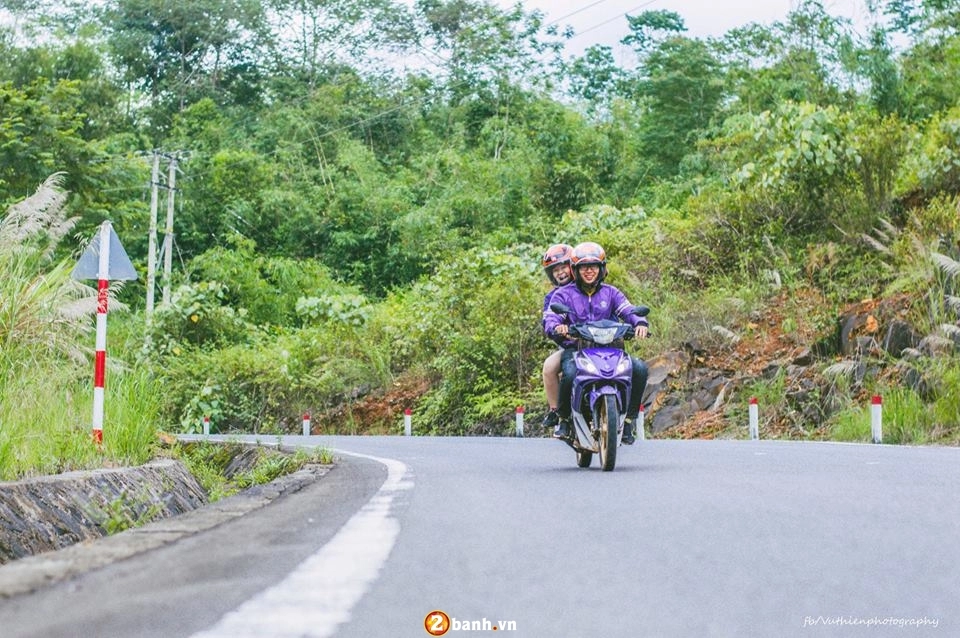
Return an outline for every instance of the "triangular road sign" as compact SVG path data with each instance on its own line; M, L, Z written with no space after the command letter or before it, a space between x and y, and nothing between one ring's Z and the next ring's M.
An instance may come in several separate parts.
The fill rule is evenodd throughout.
M107 225L109 234L107 280L115 281L120 280L136 280L138 276L134 267L121 244L117 235L109 221L105 221L102 225ZM101 239L103 226L92 239L71 273L71 277L78 280L89 279L99 279L99 263Z

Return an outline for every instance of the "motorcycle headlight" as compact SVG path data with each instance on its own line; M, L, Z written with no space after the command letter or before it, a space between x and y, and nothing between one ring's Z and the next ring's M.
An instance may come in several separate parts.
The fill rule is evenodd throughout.
M594 363L588 357L584 356L580 356L578 359L578 367L586 371L591 374L598 374L598 370Z
M626 372L631 366L631 362L629 357L624 356L619 360L616 370L616 374L622 374Z

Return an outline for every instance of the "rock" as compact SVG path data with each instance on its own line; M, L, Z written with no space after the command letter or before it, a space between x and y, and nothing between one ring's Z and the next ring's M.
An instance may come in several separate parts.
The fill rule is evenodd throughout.
M678 398L674 398L667 404L662 405L654 414L651 424L651 433L657 434L680 424L695 413L697 409L696 405Z
M855 353L855 332L865 324L865 315L856 314L842 319L842 327L840 333L840 352L845 355L849 355Z
M932 401L936 399L936 394L935 390L920 371L912 365L905 361L899 361L897 367L901 384L917 393L924 401Z
M669 351L654 358L646 361L648 368L648 386L662 384L671 376L679 376L680 372L687 366L690 361L690 355L681 351L673 350L675 351Z
M811 349L805 347L801 352L796 355L791 362L792 365L804 367L813 364L814 358Z
M956 347L952 339L936 335L930 335L923 338L918 345L918 349L925 354L932 357L944 356L953 354Z
M778 362L772 362L763 369L761 373L762 377L765 379L771 380L777 378L777 377L783 369L783 365Z
M855 354L859 352L866 353L871 343L876 343L876 336L881 328L879 322L874 314L869 313L853 314L853 315L841 320L843 326L840 333L840 344L841 352L846 355Z
M886 352L896 357L900 357L904 351L909 348L915 348L919 341L918 335L913 330L909 323L899 320L894 320L888 327L880 347Z

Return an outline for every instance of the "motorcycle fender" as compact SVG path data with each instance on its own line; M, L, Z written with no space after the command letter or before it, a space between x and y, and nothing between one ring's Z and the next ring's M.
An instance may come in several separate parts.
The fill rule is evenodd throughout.
M610 385L604 385L606 386L595 387L591 389L589 396L589 403L591 410L595 409L597 401L602 397L606 395L613 395L618 397L618 407L622 410L624 407L619 397L620 393L617 387Z

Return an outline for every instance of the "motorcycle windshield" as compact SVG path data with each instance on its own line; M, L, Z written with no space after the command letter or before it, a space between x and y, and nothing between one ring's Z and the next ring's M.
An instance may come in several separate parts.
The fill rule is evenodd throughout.
M589 326L587 329L591 340L598 344L605 345L610 343L618 337L619 327L603 327Z

